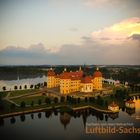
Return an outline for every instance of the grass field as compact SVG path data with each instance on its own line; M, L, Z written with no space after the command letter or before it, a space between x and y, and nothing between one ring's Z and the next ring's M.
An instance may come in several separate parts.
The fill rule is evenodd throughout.
M10 92L10 96L9 97L19 96L20 95L29 94L40 90L38 89L30 89L26 90L20 90L12 91Z
M0 97L2 98L7 96L8 92L7 91L5 92L0 92Z
M26 105L31 105L32 101L34 102L34 105L39 103L38 102L40 99L41 101L41 103L45 103L45 100L46 96L34 96L30 97L26 97L15 99L13 99L11 100L20 105L22 101L24 101Z
M74 102L72 103L67 102L63 103L62 103L59 101L58 103L54 103L54 101L53 100L51 104L47 103L46 105L45 99L48 97L49 97L52 101L54 97L53 96L45 96L42 94L36 94L32 96L31 93L33 93L39 91L39 89L28 89L24 90L20 90L12 91L10 93L10 97L16 97L12 99L8 98L12 101L19 105L19 107L17 106L16 105L14 109L10 108L12 107L12 104L9 102L5 100L3 100L4 109L2 113L1 111L0 114L8 112L13 112L26 110L39 108L44 107L51 107L59 105L68 105L70 107L80 107L88 105L91 105L96 108L103 109L107 109L109 104L113 102L113 101L119 105L119 107L123 107L124 105L124 101L119 99L119 100L113 96L103 96L100 98L104 101L102 102L97 102L97 101L96 97L95 100L92 102L85 102L85 98L79 98L81 99L80 102L75 104ZM25 104L26 107L20 107L21 104L24 100ZM9 92L6 92L1 96L5 97L8 93ZM29 96L24 96L18 97L16 96L24 95L26 94L29 94ZM116 89L119 87L115 88Z

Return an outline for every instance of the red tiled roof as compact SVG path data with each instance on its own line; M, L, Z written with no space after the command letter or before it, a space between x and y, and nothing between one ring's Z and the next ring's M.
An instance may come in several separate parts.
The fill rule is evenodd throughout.
M81 78L79 77L71 77L71 80L81 80Z
M55 76L55 72L52 70L48 70L48 76Z
M60 78L60 75L57 74L55 77L56 78Z
M71 79L70 73L65 71L64 72L60 74L60 78L63 79Z
M130 104L132 104L136 103L131 100L127 100L129 101L125 101Z
M73 77L82 77L83 75L83 71L78 71L76 72L70 72L70 76Z
M102 77L102 73L98 70L93 73L93 78L98 77Z
M92 83L91 79L92 80L93 79L89 76L85 76L87 77L82 78L81 83Z
M113 102L113 103L108 106L114 107L117 107L118 105Z

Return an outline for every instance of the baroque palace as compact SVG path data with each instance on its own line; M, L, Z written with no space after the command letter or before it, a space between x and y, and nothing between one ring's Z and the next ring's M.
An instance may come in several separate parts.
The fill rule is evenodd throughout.
M97 69L93 74L92 76L85 76L83 71L82 70L80 66L79 71L73 72L72 71L68 72L65 67L63 72L59 75L54 72L52 68L49 69L47 75L47 88L61 87L60 88L60 93L62 94L66 94L79 91L80 92L93 92L93 90L101 90L102 88L102 74L99 70L97 67Z

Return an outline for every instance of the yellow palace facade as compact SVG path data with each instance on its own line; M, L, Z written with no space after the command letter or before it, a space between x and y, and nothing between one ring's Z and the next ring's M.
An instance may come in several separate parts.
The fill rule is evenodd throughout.
M54 72L52 68L49 71L48 69L47 78L47 88L51 88L58 87L60 88L60 93L63 94L68 94L70 93L79 91L80 92L92 92L94 90L101 90L102 88L102 74L99 70L97 67L97 69L93 74L92 76L84 76L84 72L83 72L80 67L79 71L73 72L67 72L66 67L63 72L59 75Z

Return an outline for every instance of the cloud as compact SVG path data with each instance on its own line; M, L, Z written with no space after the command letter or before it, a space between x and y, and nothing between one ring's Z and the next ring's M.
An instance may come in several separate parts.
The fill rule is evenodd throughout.
M6 48L0 51L0 64L18 64L16 65L25 64L47 64L45 63L49 64L52 63L53 60L57 58L56 54L54 58L55 51L54 53L55 48L54 50L49 48L46 49L44 45L40 43L38 44L31 45L29 48L18 47L14 46L9 46Z
M130 36L131 39L140 41L140 34L132 34L134 35Z
M0 64L61 64L65 65L70 64L85 64L83 63L90 64L140 64L140 59L139 55L140 49L140 18L136 17L128 19L127 19L113 25L97 31L93 31L89 36L82 36L81 39L81 43L77 45L75 44L64 44L59 47L46 47L42 44L41 43L32 45L27 49L20 47L10 46L0 51Z
M136 17L132 17L134 18L127 19L113 25L97 31L95 31L91 33L92 39L96 40L96 41L110 44L119 44L125 41L127 41L128 37L134 35L132 34L136 34L139 35L140 33L140 18ZM104 39L104 42L103 41Z

